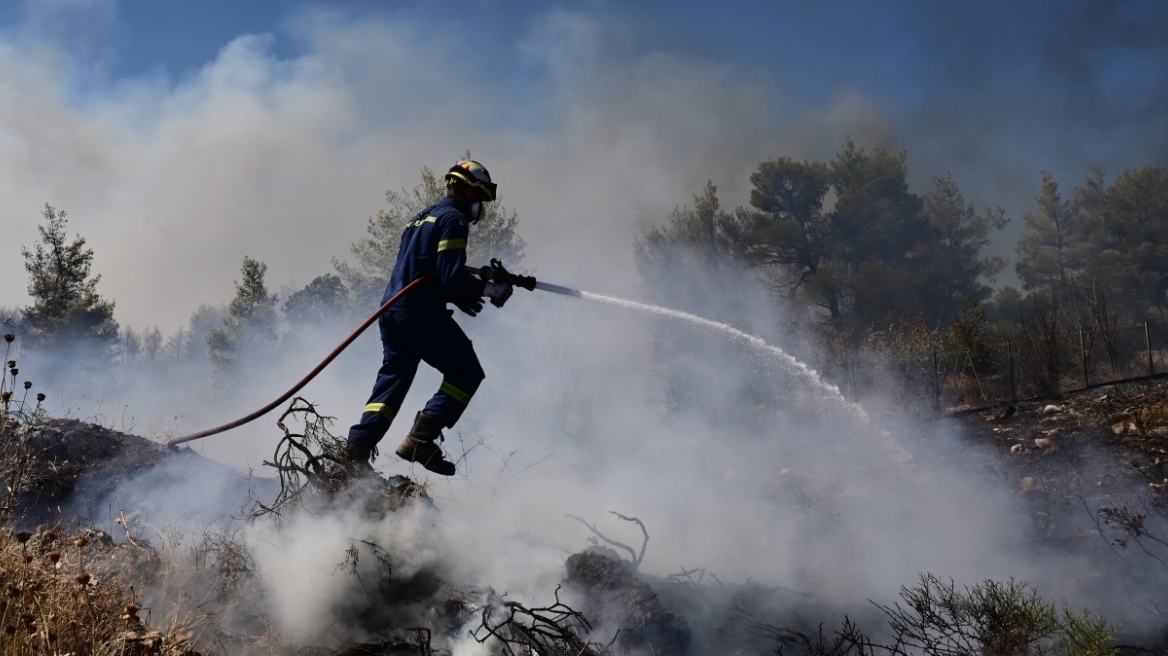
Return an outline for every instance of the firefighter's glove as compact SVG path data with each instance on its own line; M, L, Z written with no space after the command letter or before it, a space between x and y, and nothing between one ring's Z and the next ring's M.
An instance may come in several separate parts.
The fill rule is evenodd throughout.
M510 283L502 282L489 281L484 284L483 295L489 299L492 305L501 308L513 293L513 287Z
M483 310L483 304L480 298L469 298L454 302L454 304L458 309L472 317L474 317Z

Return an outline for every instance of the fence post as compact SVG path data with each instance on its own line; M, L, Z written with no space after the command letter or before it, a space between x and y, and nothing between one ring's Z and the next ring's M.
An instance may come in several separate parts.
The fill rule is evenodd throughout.
M1014 364L1014 357L1012 347L1012 340L1007 340L1008 351L1009 371L1009 375L1011 398L1011 402L1016 402L1016 396Z
M1079 332L1081 357L1083 372L1083 380L1084 388L1089 386L1087 353L1085 345L1084 331L1080 327Z
M858 404L858 391L855 376L856 360L849 351L848 360L849 364L848 369L849 377L849 381L852 393L854 403Z
M1154 368L1152 346L1150 336L1149 322L1145 319L1144 324L1148 363L1148 373L1149 377L1154 376Z
M940 415L940 397L941 393L939 383L939 368L937 351L934 349L932 354L933 358L933 376L934 398L934 411L935 415Z
M845 347L843 356L844 360L842 365L845 376L844 382L839 385L844 393L850 390L854 403L858 403L858 397L854 374L855 364L852 351L849 347Z

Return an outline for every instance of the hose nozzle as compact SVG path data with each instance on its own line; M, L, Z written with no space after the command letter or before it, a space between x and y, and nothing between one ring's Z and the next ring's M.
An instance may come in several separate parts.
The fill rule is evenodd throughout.
M477 271L482 279L493 282L510 284L533 292L536 288L537 282L533 276L527 276L511 273L506 270L499 259L494 258L490 260L490 265L482 267Z

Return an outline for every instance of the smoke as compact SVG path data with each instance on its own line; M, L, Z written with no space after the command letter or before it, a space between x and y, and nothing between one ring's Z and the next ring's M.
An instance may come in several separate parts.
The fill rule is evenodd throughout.
M375 21L351 21L317 10L289 22L290 36L307 54L283 59L274 55L274 36L246 34L225 45L213 61L175 84L159 74L86 89L76 88L89 72L61 51L23 48L37 33L0 42L4 105L0 128L6 147L0 160L6 243L33 244L36 217L45 201L70 212L72 229L86 236L96 253L102 293L119 301L118 318L128 325L159 325L173 331L198 304L225 298L244 254L268 263L271 280L304 282L330 269L330 257L347 255L348 245L363 235L365 220L381 206L384 189L412 183L423 164L442 170L469 148L486 161L501 184L503 203L520 210L532 266L560 269L566 277L598 274L587 258L565 258L568 243L604 258L610 284L632 275L629 243L638 229L683 201L714 170L743 186L750 168L773 151L757 136L772 133L766 89L736 78L731 70L662 54L615 64L589 59L606 45L593 19L553 12L521 46L527 58L547 58L547 87L536 98L544 124L533 133L510 108L526 104L527 98L496 97L456 52L457 35L435 39L429 25ZM7 280L22 279L19 258L5 258L1 275ZM23 301L19 285L6 285L0 303L16 305Z
M860 89L841 85L820 108L790 101L772 82L692 54L627 48L635 30L617 30L602 14L555 9L538 12L514 48L532 81L494 86L489 64L464 55L474 30L405 17L357 19L313 9L291 17L278 36L252 33L228 42L210 63L175 81L160 72L132 79L101 79L102 55L89 64L39 36L58 28L40 19L0 36L0 232L6 252L35 241L35 223L44 201L70 211L71 226L95 248L100 293L117 301L117 318L126 325L182 326L195 306L229 300L243 255L267 262L269 286L301 284L331 269L381 205L384 189L412 185L423 164L441 171L469 148L499 179L504 204L519 211L528 267L548 280L601 293L644 296L630 246L643 227L660 222L712 176L728 207L746 197L749 174L760 161L779 155L828 159L848 133L867 146L908 148L913 158L988 169L999 153L980 143L1007 140L1000 121L958 137L946 104L893 108ZM505 309L461 322L475 343L488 378L444 448L463 460L458 478L428 481L441 514L408 514L375 521L351 510L254 530L247 539L272 594L278 626L302 638L323 630L358 591L336 567L353 541L373 541L391 552L399 575L437 572L454 584L493 586L523 600L545 601L562 575L563 556L587 545L588 531L564 515L579 515L636 545L640 535L608 511L640 517L652 535L642 570L660 575L701 566L729 583L753 579L813 592L826 604L887 600L924 570L966 582L1013 576L1032 581L1051 597L1069 593L1086 569L1077 555L1028 553L1026 517L1002 485L963 465L968 451L944 424L849 421L831 396L792 386L789 370L771 355L730 349L724 336L698 332L691 352L656 351L663 320L580 300L519 291ZM249 373L247 387L224 394L197 375L143 382L107 402L168 436L233 419L278 395L331 348L335 331ZM344 429L365 404L379 358L376 338L366 338L302 392ZM204 454L235 466L260 468L280 433L266 419L196 444ZM700 362L707 405L674 411L667 408L662 359ZM744 360L766 373L790 406L759 419L743 397ZM782 318L748 302L734 325L778 342ZM22 305L20 260L9 254L0 263L0 305ZM389 455L408 427L400 418L384 441L378 467L428 478ZM439 385L438 375L423 367L402 410L407 419ZM723 299L687 298L704 271L656 293L699 309ZM1119 594L1070 598L1119 613ZM277 56L277 39L290 39L301 54ZM938 167L910 165L925 177Z
M566 556L587 546L590 532L567 515L583 516L611 537L639 548L639 530L609 514L611 510L644 520L650 536L641 570L659 577L698 567L730 585L753 581L813 594L815 606L854 617L869 599L887 602L926 570L962 583L1013 578L1033 582L1046 597L1089 606L1140 630L1148 618L1132 607L1121 577L1089 551L1034 548L1032 519L1010 483L991 470L993 457L964 442L946 422L918 423L876 412L872 421L858 421L839 397L803 383L783 359L714 331L686 327L689 352L664 355L650 345L668 343L679 325L620 308L555 295L521 293L504 308L464 322L489 376L443 449L460 461L456 478L439 478L387 455L409 426L399 420L384 441L377 467L426 481L438 512L417 508L381 518L344 506L320 515L293 517L280 526L258 523L246 538L269 590L273 623L294 638L307 639L331 631L360 640L370 599L393 598L387 609L406 616L450 590L492 587L525 604L546 603L562 575ZM309 396L328 408L341 408L341 426L355 419L373 372L371 361L350 363ZM678 357L701 362L704 399L690 408L670 410L662 367ZM396 581L407 581L415 596L379 597L376 559L364 551L359 579L342 568L346 549L373 543L388 552ZM754 373L741 365L745 354L766 374L780 403L760 416L742 394ZM229 460L252 446L252 437L230 434L205 440L207 452ZM402 411L408 417L438 387L438 377L424 367ZM758 304L733 319L746 330L763 334L777 319ZM273 443L276 430L256 427L254 442ZM681 284L669 291L684 302L695 301Z

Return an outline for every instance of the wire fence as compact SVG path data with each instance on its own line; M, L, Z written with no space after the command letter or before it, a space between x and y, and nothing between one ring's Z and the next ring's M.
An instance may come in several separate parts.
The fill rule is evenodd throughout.
M1144 322L1135 324L1070 326L1040 317L1027 323L995 325L965 340L955 340L953 333L911 324L895 325L869 336L858 348L828 348L821 366L846 394L855 400L884 399L910 413L933 413L987 406L1029 398L1058 398L1071 392L1125 380L1148 378L1168 373L1168 323Z

